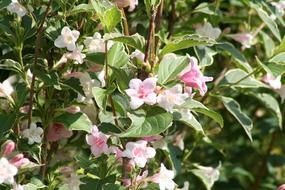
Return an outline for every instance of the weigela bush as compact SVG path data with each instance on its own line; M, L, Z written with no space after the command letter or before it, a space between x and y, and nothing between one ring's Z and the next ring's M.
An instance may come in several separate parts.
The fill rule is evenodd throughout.
M0 5L0 142L1 146L0 161L0 189L27 190L42 189L57 190L137 190L141 189L152 190L224 189L231 190L244 189L249 190L284 189L285 177L284 135L282 131L285 111L285 85L284 81L285 63L284 17L285 1L218 0L214 1L186 0L68 0L1 0Z

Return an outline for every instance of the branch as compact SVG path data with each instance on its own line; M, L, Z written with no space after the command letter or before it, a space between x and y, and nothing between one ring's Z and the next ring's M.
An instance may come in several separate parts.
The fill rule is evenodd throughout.
M172 7L170 16L168 22L168 33L169 31L168 38L170 38L171 37L174 31L174 26L176 19L176 5L175 0L171 0L171 7Z

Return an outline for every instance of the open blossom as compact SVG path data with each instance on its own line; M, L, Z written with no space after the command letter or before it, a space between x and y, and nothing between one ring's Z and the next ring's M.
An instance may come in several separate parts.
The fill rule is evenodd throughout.
M173 182L174 176L174 172L172 170L168 170L164 165L165 164L161 164L160 172L151 177L151 180L155 183L159 184L159 186L160 190L174 190L176 185L174 181Z
M1 84L0 82L0 97L6 97L11 96L11 95L14 91L14 89L12 85L16 80L16 77L14 76L12 76L2 82Z
M240 43L241 43L244 48L250 48L252 44L252 42L254 38L252 34L250 33L236 33L238 34L227 35L236 41Z
M13 166L15 165L10 164L8 160L4 157L3 156L0 160L0 184L13 184L14 182L14 177L17 173L18 171L17 167Z
M84 40L84 44L87 48L88 49L88 53L93 53L100 52L104 53L105 51L105 42L106 42L104 38L102 38L101 34L97 32L95 33L94 33L93 37L88 37ZM108 41L107 48L108 49L110 49L112 47L113 43L110 41ZM104 36L105 38L105 35Z
M75 62L75 64L82 64L86 56L86 55L81 52L83 48L83 46L81 46L76 48L71 52L65 53L61 58L58 63L58 64L62 64L67 62L69 60L74 60Z
M61 35L55 40L54 45L59 48L65 48L65 47L70 51L74 51L76 48L76 44L75 44L78 38L79 38L80 32L76 30L70 30L70 28L66 26L61 30Z
M127 95L130 97L130 105L132 109L136 109L138 108L145 103L149 105L154 105L156 102L156 93L155 93L157 78L153 77L149 78L148 78L143 81L142 81L139 79L132 79L129 84L129 89L126 90Z
M205 36L215 40L216 39L220 36L221 32L220 28L215 28L210 24L212 23L207 22L201 27L196 29L196 33L202 36Z
M92 131L90 135L86 135L86 140L88 145L89 144L91 147L91 151L95 157L99 157L102 153L107 154L110 152L107 144L108 136L98 130L97 126L94 125L92 129Z
M48 141L53 142L60 140L64 138L68 138L72 136L72 132L68 130L64 127L64 125L56 123L51 125L50 124L48 131L47 137Z
M70 190L80 190L80 185L84 183L80 181L81 176L77 175L74 173L73 173L69 175L71 176L67 178L66 177L64 181L67 185L69 189Z
M187 97L188 99L188 94L184 93L182 93L182 85L178 84L173 87L167 90L165 90L161 93L158 95L157 100L158 105L166 110L170 112L174 112L173 111L174 106L178 105L178 106L183 104L185 101Z
M265 83L266 83L273 89L280 89L282 84L281 83L281 75L280 75L275 78L270 74L267 73L262 79Z
M198 89L200 93L201 96L204 96L207 91L207 87L206 82L212 81L213 79L212 77L208 77L204 76L203 75L198 66L198 62L196 58L194 57L189 57L190 61L190 65L180 74L180 78L186 85L186 86Z
M148 159L152 158L154 157L156 153L155 149L151 147L147 147L147 141L141 140L140 140L136 142L128 142L126 145L126 149L123 151L122 156L125 157L129 158L134 161L135 164L142 168L144 167Z
M36 127L38 126L34 123L31 123L30 128L24 130L23 132L23 136L26 138L28 138L28 144L41 143L43 131L44 130L40 127Z
M12 0L12 2L7 6L7 10L13 13L15 13L20 17L22 17L27 14L27 12L26 8L19 3L18 0Z

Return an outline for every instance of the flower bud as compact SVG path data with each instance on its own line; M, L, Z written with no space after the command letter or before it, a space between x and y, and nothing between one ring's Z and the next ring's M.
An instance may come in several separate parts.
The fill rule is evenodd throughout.
M281 185L276 189L279 190L285 190L285 184L283 184Z
M13 141L9 140L6 144L4 149L3 156L5 157L9 155L14 151L15 147L15 143Z
M71 106L67 108L66 109L67 112L75 114L76 113L80 112L81 110L79 106L71 105L73 106Z

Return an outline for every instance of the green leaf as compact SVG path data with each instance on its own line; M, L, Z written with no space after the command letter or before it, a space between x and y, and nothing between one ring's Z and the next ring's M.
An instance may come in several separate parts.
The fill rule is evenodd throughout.
M284 72L285 74L285 65L281 64L273 63L267 62L269 63L262 63L256 56L257 63L268 73L274 76L275 77L276 77L283 74Z
M257 13L262 20L268 27L276 38L280 41L281 41L280 31L279 30L276 23L274 21L262 8L257 5L253 3L250 4L252 8L256 10Z
M120 137L141 137L148 136L157 135L163 132L167 129L172 125L172 114L165 112L162 108L154 107L153 108L149 110L146 114L146 115L142 112L140 112L136 114L130 114L129 117L131 118L132 122L131 126L124 132L119 134L116 134Z
M24 187L24 190L36 190L39 188L37 186L31 183L27 183L29 184L26 184L22 187Z
M251 66L249 64L246 59L240 51L234 47L231 43L225 42L224 43L220 43L216 45L217 49L219 49L228 53L233 56L233 57L235 61L241 69L242 69L248 72L251 72L252 70Z
M0 5L0 10L1 10L7 7L11 2L11 0L1 0Z
M270 111L276 115L280 129L282 130L282 116L281 111L279 105L277 101L274 97L269 94L263 93L249 93L249 95L256 97L259 101L263 103Z
M185 113L183 112L174 112L173 115L174 116L174 120L180 121L187 125L188 127L192 127L195 131L202 133L204 135L205 135L204 131L201 125L194 116L193 114L191 118Z
M201 113L211 118L219 124L222 129L224 125L223 117L218 113L214 111L207 108L206 106L199 102L193 99L187 99L186 101L181 107L185 108L190 109L199 113Z
M48 72L42 68L40 67L39 67L35 69L34 73L36 76L38 78L45 83L45 85L49 86L53 86L55 88L59 90L61 90L61 88L59 82L59 77L56 71L53 70Z
M270 36L264 32L260 31L262 32L260 32L262 37L265 50L266 57L268 58L272 56L274 52L275 46L274 42Z
M182 57L172 58L174 59L167 58L163 58L160 64L159 63L158 74L158 82L162 84L165 84L170 81L176 79L176 78L182 70L188 66L189 62L189 58L186 56L180 56Z
M77 14L82 13L94 12L92 11L94 10L93 7L88 4L80 4L76 6L67 14L68 16Z
M97 87L93 87L92 90L93 97L94 97L97 104L100 109L105 111L106 109L107 102L109 94L110 94L115 90L115 86L113 86L109 89L104 89Z
M160 57L163 57L165 54L173 52L180 50L189 48L194 46L203 45L212 45L216 43L214 40L207 37L203 37L199 35L195 34L191 34L189 35L185 35L181 37L177 37L172 41L171 41L165 45L165 47L161 50L160 55Z
M241 110L239 103L237 102L233 99L229 97L218 96L220 97L217 97L222 101L225 107L237 120L241 125L249 138L252 142L252 138L251 131L253 127L253 125L251 119L244 113Z
M6 132L7 132L13 127L17 117L16 118L16 113L10 113L8 114L4 113L0 113L0 121L1 125L0 130L0 140Z
M217 54L217 52L207 47L201 48L197 47L196 49L195 47L195 51L197 56L199 60L199 65L200 67L204 67L212 65L214 60L213 56Z
M285 52L282 52L278 54L273 57L268 61L270 62L281 63L285 63Z
M210 7L209 3L202 2L204 3L199 4L194 10L193 12L197 12L204 13L209 15L213 15L216 13L210 9Z
M129 60L128 56L125 51L124 47L122 43L115 43L110 49L108 52L108 65L112 66L110 67L120 68L126 64L127 64Z
M111 40L124 43L124 44L132 47L141 51L142 52L146 51L145 50L146 41L145 41L144 37L140 35L137 32L136 34L129 36L123 36L112 38Z
M102 21L106 27L108 32L112 32L118 23L120 23L121 19L121 14L120 10L116 7L113 7L109 9L104 12L103 20Z
M258 87L268 88L268 86L261 82L257 80L250 76L250 74L249 74L244 71L240 69L231 69L226 73L224 78L221 82L220 85L229 85L233 87L248 88L260 88Z
M103 190L127 190L127 188L119 185L117 184L107 184L103 186Z
M275 55L285 51L285 38L284 36L279 46L275 49L274 54Z
M11 59L4 59L0 60L0 69L11 70L15 72L20 73L22 72L21 65L17 62Z
M92 127L92 123L86 114L80 112L76 113L75 114L66 112L66 113L63 114L55 118L54 121L56 123L60 123L64 125L64 126L70 130L74 130L90 132Z

